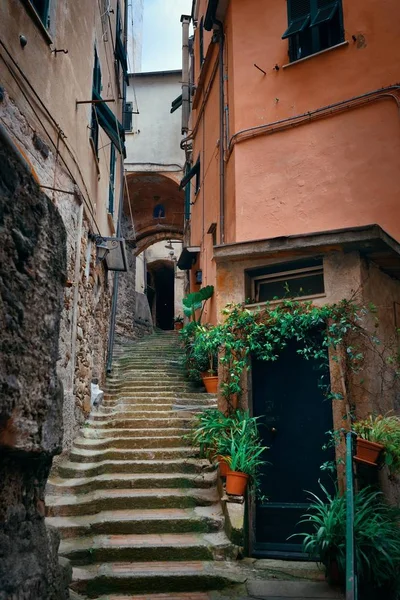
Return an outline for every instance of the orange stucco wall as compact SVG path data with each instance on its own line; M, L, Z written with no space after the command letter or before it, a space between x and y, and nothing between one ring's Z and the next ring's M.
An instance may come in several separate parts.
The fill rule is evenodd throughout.
M395 90L393 95L356 107L271 134L237 141L225 155L225 242L229 243L377 223L395 238L400 239L399 199L400 177L400 121ZM239 131L285 119L388 86L400 79L400 50L397 24L400 17L400 5L394 0L343 0L345 39L347 43L284 68L288 63L288 42L280 38L287 26L286 2L268 2L231 0L225 18L225 101L229 141ZM194 159L201 157L201 187L192 207L192 243L203 247L200 258L204 284L215 284L215 271L212 260L211 236L206 233L212 221L218 224L217 243L220 239L219 221L219 70L210 85L214 65L218 59L218 45L205 36L204 52L207 56L201 73L198 58L198 29L195 33L195 77L198 87L191 124L195 128ZM198 7L198 23L207 6L207 0L200 0ZM266 74L254 67L255 62Z

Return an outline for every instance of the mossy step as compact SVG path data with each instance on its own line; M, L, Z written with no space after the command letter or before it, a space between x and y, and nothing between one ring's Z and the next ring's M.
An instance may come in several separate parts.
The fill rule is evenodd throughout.
M93 418L93 414L87 421L87 426L103 431L108 429L131 428L135 430L146 428L158 428L162 429L171 427L173 429L181 429L189 427L191 423L191 417L185 417L157 418L152 419L144 418L130 418L124 419L115 417L102 420Z
M60 543L59 554L69 559L75 565L89 564L94 562L125 561L168 561L215 560L232 559L236 558L234 547L223 532L203 534L202 533L150 534L100 535L66 539Z
M100 407L96 412L92 412L90 418L95 421L101 420L102 421L115 418L130 419L156 419L160 417L164 419L169 418L194 418L189 409L188 411L174 409L174 405L167 406L166 410L160 410L155 412L154 407L149 411L146 404L144 409L138 409L136 405L134 410L128 405L120 405L122 406L110 407Z
M126 449L147 449L166 448L181 447L189 445L189 442L181 435L172 436L171 435L155 437L147 436L149 437L143 436L144 430L141 437L112 437L100 439L80 438L76 439L74 443L74 448L93 449L99 450L113 448L117 449L121 448Z
M97 426L89 424L89 425L81 429L81 436L90 439L96 439L100 440L105 438L134 437L141 437L144 435L155 438L159 437L174 436L183 436L188 434L188 427L181 427L155 428L147 426L145 429L143 427L139 428L98 428Z
M97 463L89 462L75 462L69 461L59 465L58 470L59 476L66 478L91 477L108 473L131 473L129 474L144 473L148 474L155 473L200 473L213 471L215 468L207 459L187 458L175 458L177 459L157 460L104 460Z
M95 422L97 427L99 421L102 423L112 423L113 420L144 420L148 419L152 422L161 419L165 420L174 419L192 419L193 415L188 411L175 411L172 408L166 411L158 411L156 416L153 411L131 411L128 406L123 405L118 409L110 407L106 409L101 407L95 412L93 411L90 416L90 421Z
M122 449L112 448L100 450L89 450L75 447L71 450L70 457L72 461L79 462L91 462L109 460L160 460L171 459L196 458L196 451L192 448L186 447L147 449Z
M56 527L63 539L74 537L101 534L126 534L175 533L188 533L192 532L209 533L220 531L223 527L223 516L219 503L211 506L181 509L175 508L151 510L153 509L102 511L95 515L89 515L70 517L46 517L46 524Z
M136 490L129 489L115 490L101 490L79 495L47 496L47 516L70 516L95 514L101 511L109 510L150 508L154 509L167 508L186 508L211 505L218 501L218 494L216 489L177 489L162 488L154 490L146 490L142 489Z
M209 488L216 485L216 471L210 472L189 474L179 473L143 473L134 475L129 473L109 473L97 475L90 477L68 478L70 479L58 478L53 478L48 481L46 488L46 493L51 495L66 494L74 495L91 492L100 489L104 490L109 489L140 489L175 488L183 489L192 488Z
M86 593L89 598L96 598L99 594L120 593L132 593L132 589L137 593L168 592L188 592L220 589L236 585L245 581L246 577L236 572L232 567L227 569L227 565L210 561L187 561L183 563L168 561L154 563L141 562L96 564L85 567L77 567L73 569L73 582L72 587L75 591Z

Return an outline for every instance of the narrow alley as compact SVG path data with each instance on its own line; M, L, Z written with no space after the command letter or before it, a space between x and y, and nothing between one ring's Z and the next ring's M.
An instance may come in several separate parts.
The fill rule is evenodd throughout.
M400 600L400 89L399 0L0 0L0 600Z

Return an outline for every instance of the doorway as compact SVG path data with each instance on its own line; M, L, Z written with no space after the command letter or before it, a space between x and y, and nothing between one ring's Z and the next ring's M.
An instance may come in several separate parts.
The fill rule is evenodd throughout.
M327 440L326 432L333 429L333 418L331 401L327 399L319 385L322 370L327 370L327 366L313 359L307 360L297 352L301 346L296 340L289 340L276 362L252 361L253 400L253 414L259 417L259 429L263 444L269 447L266 457L270 464L265 467L261 481L261 498L255 501L252 523L253 556L265 556L277 558L304 558L302 551L302 538L287 539L297 532L306 532L305 526L295 527L309 505L309 491L321 495L318 479L331 491L335 490L331 475L320 469L321 464L334 458L334 449L326 450L321 449ZM322 340L322 335L316 332L315 341Z
M174 327L175 278L174 265L171 261L165 260L158 260L148 264L148 298L153 318L154 325L164 330L172 330Z

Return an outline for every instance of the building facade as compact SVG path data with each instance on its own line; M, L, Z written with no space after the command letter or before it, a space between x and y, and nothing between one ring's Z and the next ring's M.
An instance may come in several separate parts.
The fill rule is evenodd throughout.
M124 135L122 126L127 67L126 51L125 3L116 0L89 4L84 10L73 2L45 2L8 0L0 6L1 60L1 93L0 110L1 124L29 163L39 185L60 211L67 233L67 279L60 333L58 371L64 387L64 449L68 449L79 425L90 408L90 386L93 378L100 381L104 378L113 280L112 266L108 259L100 263L97 249L100 237L113 237L117 234L120 198L123 181Z
M176 261L182 247L184 215L184 192L178 188L183 175L185 163L185 152L180 146L182 138L181 125L180 96L182 81L182 71L176 71L134 73L129 75L130 84L127 90L127 108L132 111L131 118L126 121L126 142L127 156L125 162L127 181L124 198L124 235L128 241L128 258L130 265L130 274L122 283L119 291L117 323L117 333L123 336L134 334L153 325L166 329L173 328L173 318L182 313L181 304L186 278L185 273L177 268ZM171 110L171 105L177 97L178 103Z
M397 34L394 16L400 12L396 2L388 0L378 7L374 1L352 2L348 0L264 3L253 0L195 0L191 16L195 29L190 71L187 82L190 87L191 113L188 134L182 143L187 157L186 175L181 184L190 194L191 211L185 227L191 234L186 243L191 255L191 291L198 289L195 272L202 271L202 285L215 285L215 295L204 311L206 319L213 324L222 318L222 309L230 302L246 302L251 310L288 295L284 282L291 281L289 295L311 300L318 305L356 297L361 304L376 304L383 341L396 347L397 308L400 298L398 273L400 231L398 192L400 186L399 121L398 51L395 41ZM269 414L270 430L279 431L281 421L292 422L293 439L285 437L290 427L284 427L274 443L267 435L266 442L282 449L277 470L290 476L294 468L284 450L290 442L309 455L319 455L325 431L345 427L341 402L334 403L320 415L310 400L309 412L303 408L310 395L303 397L299 390L308 390L306 369L295 374L295 348L272 373L265 367L259 373L255 365L243 395L243 404L259 415ZM380 378L373 356L363 391L352 388L356 416L399 409L399 390L395 384L383 394L376 386ZM294 531L272 530L261 506L253 510L250 546L258 554L296 551L285 540ZM284 508L291 509L298 501L281 480L282 496L276 497L271 520L282 524ZM299 403L278 404L286 407L280 414L274 399L267 405L268 389L274 389L278 398L298 397ZM317 461L299 483L300 489L306 489L310 471L317 481L319 468ZM386 480L386 493L393 499L398 497L399 484ZM335 382L335 364L330 364L330 377Z

